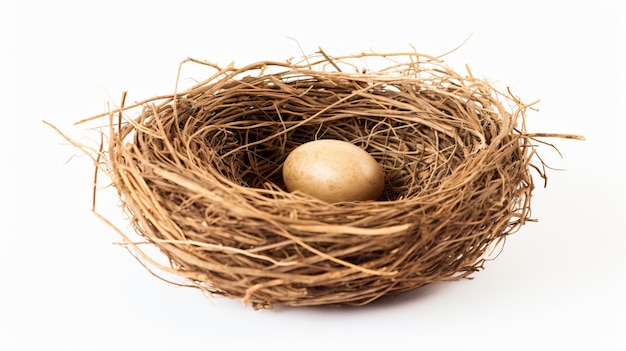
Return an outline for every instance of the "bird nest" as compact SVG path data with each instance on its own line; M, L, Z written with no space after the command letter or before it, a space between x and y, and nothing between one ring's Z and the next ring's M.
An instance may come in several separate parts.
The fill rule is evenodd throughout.
M534 167L534 136L525 132L524 117L528 106L508 92L501 92L484 80L454 72L436 58L414 53L390 54L365 54L331 57L321 51L298 62L257 62L238 68L233 65L225 67L189 59L182 64L202 65L215 70L215 74L187 89L118 108L97 117L108 116L108 126L102 129L104 144L89 151L99 171L108 174L139 240L118 230L129 250L154 273L173 274L184 279L186 285L196 287L210 294L240 299L258 309L278 304L297 306L336 304L364 305L385 296L409 291L431 283L462 279L481 269L505 238L529 220L533 168L545 178L541 161ZM370 153L385 171L385 185L382 196L375 201L324 202L303 193L286 191L280 171L286 158L295 147L320 138L348 141ZM389 64L381 69L368 69L372 60ZM167 258L162 263L154 256L158 254Z

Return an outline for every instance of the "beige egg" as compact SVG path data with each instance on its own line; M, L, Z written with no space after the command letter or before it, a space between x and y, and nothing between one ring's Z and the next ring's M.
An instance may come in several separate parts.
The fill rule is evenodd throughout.
M384 186L384 173L382 168L372 156L360 147L345 141L326 139L308 142L297 147L288 155L283 166L283 179L289 192L300 191L327 202L332 203L348 201L357 201L376 200L382 193Z

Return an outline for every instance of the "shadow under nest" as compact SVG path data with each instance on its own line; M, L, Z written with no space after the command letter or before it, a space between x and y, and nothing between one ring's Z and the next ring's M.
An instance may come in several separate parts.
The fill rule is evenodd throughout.
M481 269L493 249L528 220L533 182L531 173L531 159L535 152L524 129L525 105L511 95L498 92L485 80L459 75L434 58L416 54L388 55L360 55L332 58L323 54L309 57L301 63L260 62L240 68L224 68L196 61L216 69L217 74L189 89L110 112L107 143L98 154L99 168L110 176L137 234L167 256L168 265L156 262L137 241L120 232L129 248L148 267L185 278L186 283L210 294L240 299L257 309L279 304L299 306L336 304L363 305L382 297L401 293L435 282L462 279ZM318 138L349 141L370 153L385 170L385 189L378 201L326 203L301 193L285 192L280 169L291 149ZM352 70L338 67L346 62L366 60L370 57L387 58L393 65L380 71ZM137 118L124 117L129 110L142 108ZM403 57L409 63L396 63Z

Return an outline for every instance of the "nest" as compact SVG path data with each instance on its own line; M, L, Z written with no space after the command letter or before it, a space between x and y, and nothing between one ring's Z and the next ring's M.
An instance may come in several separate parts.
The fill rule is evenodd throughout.
M531 164L536 151L523 123L528 106L510 93L497 90L484 80L458 74L433 57L414 53L390 54L366 54L330 57L321 51L298 62L258 62L237 69L189 59L184 64L202 65L216 70L209 78L187 89L118 108L98 117L109 116L102 149L90 151L100 171L107 172L140 241L118 230L128 248L146 267L159 276L170 274L184 278L185 285L196 287L210 294L240 299L258 309L278 304L296 306L327 305L361 305L437 282L470 278L502 245L505 238L529 220L531 193L534 187L531 169L546 177L542 167ZM385 170L385 190L377 201L328 203L298 192L286 192L280 170L290 151L303 143L319 139L336 139L353 143L370 153ZM380 70L367 68L372 59L389 64ZM159 262L155 255L164 255L167 262Z

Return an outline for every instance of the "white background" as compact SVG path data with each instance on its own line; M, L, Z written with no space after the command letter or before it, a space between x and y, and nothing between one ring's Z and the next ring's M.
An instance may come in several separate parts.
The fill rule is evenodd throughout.
M310 1L169 1L139 2L17 1L2 5L3 58L2 131L0 259L0 350L243 350L339 350L363 348L449 350L626 350L624 179L625 59L626 13L619 1ZM232 61L240 65L266 59L282 60L301 55L299 46L308 54L322 47L329 53L390 52L412 50L438 56L470 39L445 59L447 64L461 73L467 63L474 74L508 86L527 103L541 98L537 112L529 112L529 131L583 134L586 142L552 139L564 157L541 145L541 154L550 165L565 171L550 171L547 189L537 179L532 215L540 221L528 224L508 239L501 255L471 280L434 285L362 308L279 308L273 311L255 311L236 300L206 298L199 291L170 285L151 276L122 248L113 244L120 237L90 212L93 165L42 121L49 121L79 141L87 142L97 134L72 122L105 111L108 103L117 104L124 90L129 90L129 102L173 91L179 63L188 56L225 65ZM115 198L102 195L97 210L123 226ZM187 77L202 79L203 69Z

